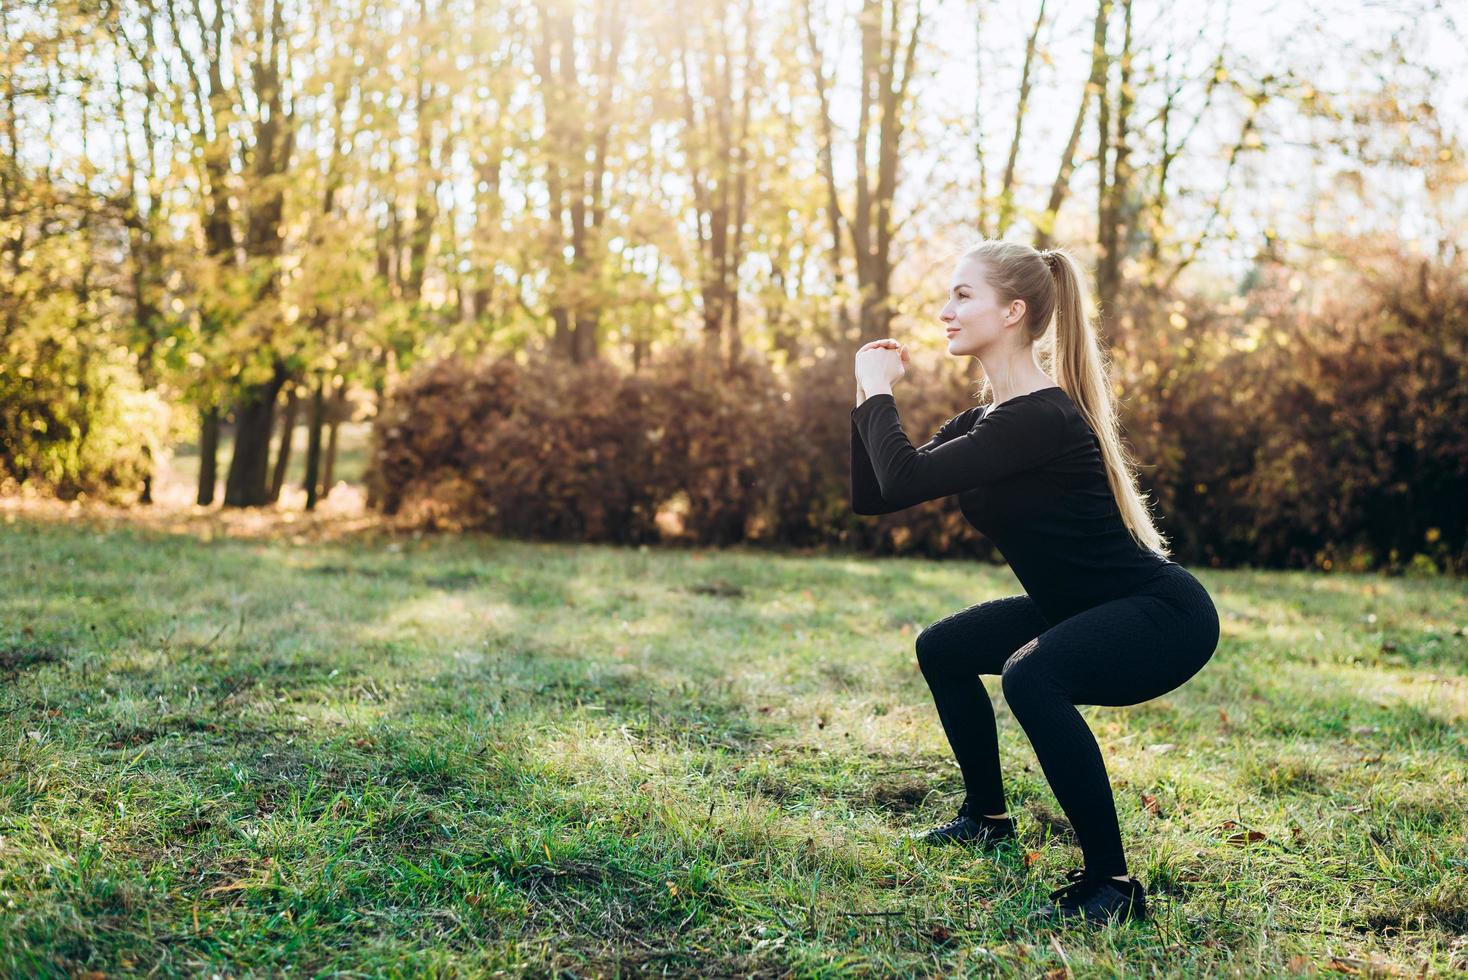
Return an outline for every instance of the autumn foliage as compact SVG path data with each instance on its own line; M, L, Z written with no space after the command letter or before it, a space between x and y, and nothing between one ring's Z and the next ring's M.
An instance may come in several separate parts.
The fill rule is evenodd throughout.
M1143 483L1153 491L1162 530L1185 559L1226 566L1461 569L1465 568L1465 503L1468 499L1468 279L1461 266L1354 241L1341 249L1351 260L1340 272L1301 273L1268 264L1237 308L1194 300L1155 310L1117 361L1123 368L1123 418L1128 439L1143 463ZM1312 304L1300 298L1312 286L1318 297Z
M1359 255L1342 287L1312 305L1303 301L1298 277L1282 266L1263 266L1247 295L1235 301L1172 300L1152 306L1135 297L1112 352L1125 436L1176 560L1221 565L1462 570L1464 563L1468 390L1464 383L1468 285L1448 267L1385 252ZM630 373L607 364L445 360L426 365L396 388L375 430L369 490L371 503L408 524L544 539L633 543L673 540L708 546L750 540L801 546L836 544L927 556L997 556L954 508L941 500L875 519L851 513L848 484L849 412L854 402L850 360L843 352L782 375L758 361L726 373L695 348L673 350ZM940 366L917 365L895 392L909 437L921 443L942 420L971 404L972 384Z

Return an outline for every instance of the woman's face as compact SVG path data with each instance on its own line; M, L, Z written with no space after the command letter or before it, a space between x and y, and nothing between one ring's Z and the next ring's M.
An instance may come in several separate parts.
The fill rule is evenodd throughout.
M949 353L956 356L977 354L993 348L1003 337L1006 329L1021 322L1025 308L1024 300L1014 300L1004 305L983 276L984 266L980 260L973 259L959 263L954 272L947 300L939 315L946 328Z

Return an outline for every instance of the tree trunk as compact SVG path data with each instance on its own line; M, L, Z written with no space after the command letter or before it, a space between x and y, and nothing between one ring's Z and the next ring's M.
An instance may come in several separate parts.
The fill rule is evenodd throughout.
M278 502L288 467L292 449L292 436L297 416L299 405L298 389L293 386L287 398L282 421L280 441L270 488L270 499L272 503Z
M836 133L828 95L829 86L824 65L824 59L812 17L812 4L807 0L801 4L802 18L807 44L813 59L813 86L820 108L819 117L821 126L818 159L826 194L826 212L830 226L831 242L827 255L830 266L829 278L834 287L833 293L839 296L845 287L845 274L842 259L842 243L844 239L844 221L839 188L834 167ZM849 306L838 298L834 303L832 321L836 333L845 338L851 327Z
M339 426L345 406L344 394L345 380L337 385L330 402L328 413L330 420L322 483L321 498L326 500L334 485L334 471L337 454Z
M154 474L156 469L151 449L146 443L143 447L143 453L147 460L147 471L143 478L141 491L137 502L141 505L150 505L154 504L153 491Z
M416 45L413 70L416 87L414 110L417 137L416 184L407 248L408 268L404 286L404 295L416 304L421 299L434 223L437 216L436 196L438 180L433 168L434 150L434 118L440 111L430 97L434 90L426 64L434 49L430 31L439 14L429 12L427 3L421 0L418 4L418 21L414 29Z
M596 360L599 353L599 344L598 329L600 316L595 310L578 312L575 317L575 332L572 339L573 345L573 363L584 364Z
M1133 102L1131 81L1132 37L1131 0L1122 0L1124 35L1120 63L1120 79L1114 130L1102 140L1103 167L1098 214L1097 302L1102 316L1108 322L1098 323L1113 344L1122 343L1120 320L1113 316L1121 286L1121 264L1128 250L1132 221L1128 213L1131 201L1130 118ZM1104 154L1109 145L1113 155L1109 177L1105 177ZM1110 99L1104 86L1101 95L1104 106Z
M1022 143L1023 126L1027 116L1029 100L1032 86L1031 75L1038 48L1038 39L1045 20L1045 2L1042 0L1034 25L1028 39L1022 68L1013 134L1005 167L1000 184L997 236L1002 238L1007 233L1015 211L1014 194L1018 152Z
M236 404L235 444L226 481L224 506L254 507L270 503L267 483L269 454L273 425L275 401L286 377L284 365L277 360L272 380L243 388Z
M267 343L273 357L273 375L268 382L244 386L237 397L235 447L226 481L225 506L255 507L270 503L270 454L276 398L288 378L282 347L285 342L275 335L279 315L284 187L279 178L287 172L296 134L294 113L285 96L289 92L283 4L272 6L267 29L263 9L257 8L254 27L259 47L248 68L254 83L256 109L251 120L254 140L249 171L254 182L245 230L245 252L252 265L260 265L263 274L251 297L254 305L270 311L272 326Z
M202 412L200 431L200 461L197 503L201 506L213 505L217 479L217 453L220 423L220 414L217 407L210 407Z
M1092 48L1092 66L1089 78L1083 89L1070 137L1061 157L1060 167L1052 184L1050 197L1045 212L1039 219L1033 247L1037 249L1049 248L1053 241L1055 220L1070 189L1070 181L1081 133L1093 92L1104 104L1108 62L1106 52L1106 42L1108 27L1108 16L1113 0L1099 0L1098 11L1093 29Z
M334 486L335 480L334 472L337 455L339 422L333 417L328 428L320 498L324 500L328 498Z
M307 451L304 486L307 495L305 509L309 512L314 510L320 491L319 478L320 474L322 431L325 404L324 397L325 377L318 377L312 393L309 422Z
M916 49L924 16L920 4L913 4L910 28L903 28L901 4L886 6L876 0L864 0L858 18L860 33L860 85L854 149L855 163L854 210L846 225L855 258L858 304L858 337L863 340L886 335L895 312L892 303L893 239L901 223L892 214L899 180L899 162L909 103L909 85L913 77ZM822 126L827 141L834 129L824 91L825 81L821 74L821 57L806 4L807 35L816 61L818 94L821 98ZM823 160L823 166L833 206L839 199L834 187L834 175ZM873 173L871 131L877 129L875 169ZM839 320L844 335L845 316Z

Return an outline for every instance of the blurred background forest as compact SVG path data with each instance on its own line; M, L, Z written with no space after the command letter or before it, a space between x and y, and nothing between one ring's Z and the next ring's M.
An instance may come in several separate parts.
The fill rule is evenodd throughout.
M0 0L0 493L147 507L313 509L352 482L372 513L409 525L583 541L838 545L937 556L989 556L992 550L942 501L874 520L850 512L846 463L854 352L865 341L895 335L914 351L897 399L914 442L982 395L977 361L948 358L937 318L956 251L978 234L1070 248L1091 266L1125 432L1177 561L1208 564L1462 572L1467 554L1468 436L1464 34L1445 4L1219 4L754 0L316 0ZM177 500L163 492L165 472L188 476Z

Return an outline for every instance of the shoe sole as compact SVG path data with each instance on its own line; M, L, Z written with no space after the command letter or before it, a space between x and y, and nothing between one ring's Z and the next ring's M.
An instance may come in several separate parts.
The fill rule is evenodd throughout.
M1048 912L1044 910L1037 910L1028 917L1030 921L1039 926L1054 926L1083 925L1099 927L1110 924L1146 923L1151 919L1148 913L1118 914L1102 919L1087 916L1078 913Z
M932 847L963 847L977 850L994 851L1015 847L1019 844L1015 838L1003 838L996 840L982 840L978 839L970 840L949 839L929 840L918 837L907 837L906 841Z

